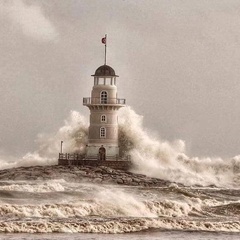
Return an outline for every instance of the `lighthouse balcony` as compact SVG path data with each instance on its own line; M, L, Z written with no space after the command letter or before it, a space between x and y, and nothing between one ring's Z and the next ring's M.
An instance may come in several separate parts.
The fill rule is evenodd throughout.
M126 99L112 98L93 98L89 97L91 98L83 98L83 105L112 105L119 105L119 106L127 104L126 103Z

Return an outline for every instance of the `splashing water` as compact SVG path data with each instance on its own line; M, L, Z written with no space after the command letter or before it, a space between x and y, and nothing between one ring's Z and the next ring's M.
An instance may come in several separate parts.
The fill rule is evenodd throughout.
M199 184L204 186L213 184L217 186L232 186L239 187L240 179L240 156L237 156L232 159L210 158L205 158L201 159L188 157L185 152L185 144L183 140L177 140L171 143L157 139L152 137L144 130L142 125L143 117L138 115L132 110L129 108L125 108L121 113L120 120L121 118L120 127L120 142L130 154L134 165L133 171L155 177L171 181L178 182L188 185Z
M135 172L158 178L175 182L179 182L188 185L199 184L204 186L209 185L238 187L240 182L240 156L237 156L232 159L210 158L191 158L186 155L185 148L185 142L182 140L177 140L171 143L166 141L161 140L151 136L142 126L143 117L135 113L129 106L119 111L119 138L120 152L122 155L130 154L134 165L132 170ZM88 125L86 118L82 116L77 111L72 111L69 118L65 121L65 125L59 129L55 135L51 135L39 134L37 141L39 145L39 149L32 153L28 153L21 159L17 161L9 163L0 160L2 168L8 168L22 166L47 165L56 164L59 151L60 140L64 140L64 152L72 152L85 153L85 148L87 143Z
M0 182L1 186L0 193L0 234L7 232L16 234L16 239L26 239L16 233L50 233L54 232L75 233L85 232L108 233L121 233L141 231L149 229L148 236L153 228L169 230L212 231L239 232L240 228L239 217L239 202L237 196L229 201L225 202L227 194L234 193L230 190L221 191L219 188L216 193L216 188L210 188L194 189L186 187L154 188L131 187L127 186L122 187L116 186L69 182L61 180L57 181L45 181L43 185L40 181L29 181ZM65 239L69 239L69 235L65 235ZM225 215L228 210L228 216ZM219 189L221 192L219 196Z
M39 134L36 141L39 145L39 149L32 153L28 153L19 160L15 161L7 162L0 159L1 169L23 166L49 165L57 164L57 158L60 151L60 141L64 141L64 145L63 152L68 152L85 153L85 147L87 143L88 133L88 124L86 118L79 113L75 111L71 111L69 118L63 123L65 123L63 127L61 127L55 135L53 134L50 135L46 134Z

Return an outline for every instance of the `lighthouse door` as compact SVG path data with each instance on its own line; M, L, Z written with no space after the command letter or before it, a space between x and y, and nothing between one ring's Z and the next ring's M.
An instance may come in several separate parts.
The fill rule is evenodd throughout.
M103 146L103 144L99 149L99 160L100 160L103 161L101 160L106 160L106 150Z

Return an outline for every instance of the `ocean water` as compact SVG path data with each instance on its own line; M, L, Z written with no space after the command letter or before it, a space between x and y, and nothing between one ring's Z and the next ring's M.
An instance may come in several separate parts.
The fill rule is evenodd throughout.
M236 239L240 238L240 189L235 189L212 187L185 187L173 184L169 187L153 187L125 186L69 182L63 180L33 181L0 181L0 239L125 239L190 239Z
M151 232L138 233L124 234L107 235L99 234L83 234L85 233L77 234L58 234L54 233L48 234L5 234L1 234L0 237L1 240L6 240L4 239L13 240L21 239L28 240L58 240L56 239L63 240L69 239L74 240L110 240L130 240L128 239L137 240L156 240L160 239L169 240L189 239L196 240L213 240L217 239L232 240L239 240L239 234L229 233L214 233L202 232L200 233L196 232L192 232L166 231L168 232L163 231Z
M162 187L149 187L100 184L67 181L68 176L64 175L61 179L43 180L24 180L20 181L3 178L9 180L0 180L0 239L105 239L109 240L116 239L195 239L240 239L240 156L236 156L230 159L214 158L200 158L187 156L184 140L177 140L170 143L150 135L142 126L142 118L129 108L125 108L120 114L119 133L119 141L122 152L131 155L134 166L131 171L171 182L170 186ZM64 151L84 153L87 139L87 125L85 120L78 112L72 112L70 117L55 135L47 136L41 134L38 140L39 149L32 153L28 153L21 159L11 162L6 159L0 160L0 168L9 168L23 166L56 164L60 140L64 140Z

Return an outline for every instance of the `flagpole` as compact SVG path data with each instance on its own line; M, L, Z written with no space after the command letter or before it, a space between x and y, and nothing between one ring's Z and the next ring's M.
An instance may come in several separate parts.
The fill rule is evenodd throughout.
M105 64L106 66L107 56L107 34L105 34Z

